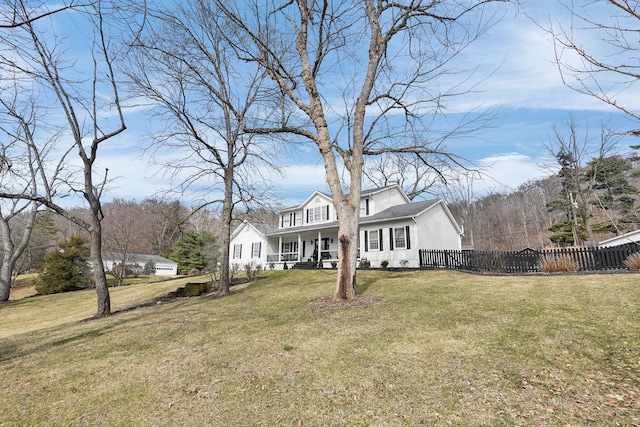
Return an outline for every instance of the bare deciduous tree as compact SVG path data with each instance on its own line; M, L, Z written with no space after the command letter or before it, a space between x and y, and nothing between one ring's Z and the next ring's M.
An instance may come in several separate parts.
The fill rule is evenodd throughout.
M585 169L587 163L591 162L593 174L597 174L601 164L615 146L619 133L611 131L605 125L601 127L599 138L595 138L589 135L587 130L581 134L578 123L571 116L566 122L566 130L557 125L553 126L554 138L546 144L547 151L557 160L560 169L559 174L562 187L561 193L568 211L569 218L573 223L574 245L583 245L579 236L579 229L583 226L589 242L592 246L596 241L592 228L592 223L594 194L594 181L586 176Z
M138 204L132 201L126 201L122 199L115 199L102 207L105 215L105 220L103 221L104 239L104 246L106 250L111 252L118 257L122 268L114 268L111 272L118 281L118 285L122 285L122 283L127 271L126 264L128 256L134 253L136 243L143 239L139 232L141 225L142 219L139 213Z
M7 96L8 88L3 88L3 97L0 101L2 108L0 122L0 147L2 151L2 164L0 168L0 186L13 192L34 194L37 187L38 170L33 161L32 134L35 118L29 111L19 111L14 92L12 98L13 102L9 102ZM34 201L19 199L5 199L0 202L0 233L2 240L2 258L0 268L0 302L8 301L10 296L10 290L16 267L18 261L28 246L30 237L35 223L39 204ZM20 228L16 223L22 216L26 223Z
M636 0L609 0L600 2L592 1L586 2L562 1L562 5L568 10L572 17L568 26L561 23L550 22L545 29L553 36L556 62L564 84L579 92L596 98L618 109L636 120L640 119L640 112L635 109L627 95L636 93L640 82L640 65L637 60L640 50L637 34L640 29L640 2Z
M101 201L102 193L107 180L107 171L100 177L96 177L94 169L100 147L107 141L124 131L125 126L113 63L113 59L105 14L109 4L98 0L83 8L74 8L73 13L78 25L89 24L94 38L90 42L90 53L82 68L77 67L77 62L70 50L65 49L64 38L56 31L61 29L45 19L33 19L43 14L42 3L33 5L26 1L20 0L15 2L13 12L23 24L2 35L3 50L0 54L0 67L23 81L28 81L38 108L46 109L47 120L41 120L38 130L39 134L60 135L58 149L49 153L71 162L71 150L78 155L80 180L74 180L75 175L66 176L62 174L63 162L57 162L51 171L50 158L45 158L36 135L34 161L41 173L50 173L42 182L49 182L50 176L55 176L56 184L52 186L41 186L36 194L3 192L0 197L12 199L25 199L38 202L82 227L90 236L91 254L97 297L97 317L107 316L111 313L110 300L102 259L102 230L101 223L103 216ZM72 194L81 196L88 205L90 214L87 220L73 215L60 204L60 196Z
M285 133L305 138L316 145L324 162L326 177L339 220L338 240L339 258L334 299L353 299L356 294L356 266L358 246L358 221L364 160L366 155L411 154L429 164L429 156L437 153L452 163L458 159L441 148L442 134L451 135L451 130L437 133L438 116L446 109L448 101L469 91L468 75L464 78L455 58L494 22L493 0L383 2L373 0L355 1L305 0L266 2L251 0L234 3L218 0L214 1L234 27L226 36L233 38L239 56L249 63L257 64L266 72L282 93L282 107L279 120L261 128L246 126L247 130L257 133ZM455 132L467 130L473 119L454 126ZM411 135L423 135L421 139L407 138Z
M229 31L213 3L199 0L169 3L170 7L147 11L147 29L139 34L134 45L135 61L128 73L138 93L153 103L157 114L164 122L165 128L153 137L155 153L169 151L183 154L161 163L171 174L180 195L191 191L203 199L195 203L203 209L211 205L221 206L219 291L229 293L229 246L234 208L238 204L248 206L260 199L265 187L257 185L262 179L261 169L277 170L273 162L275 147L261 140L258 135L245 132L242 125L264 120L262 113L251 116L252 109L257 100L268 95L263 84L264 72L254 65L239 61L223 35Z

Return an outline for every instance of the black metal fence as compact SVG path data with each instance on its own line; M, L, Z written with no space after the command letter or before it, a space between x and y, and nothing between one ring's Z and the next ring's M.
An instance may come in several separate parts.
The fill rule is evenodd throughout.
M543 271L542 264L553 260L571 263L579 271L601 271L627 269L625 262L630 255L640 251L640 245L632 243L626 245L604 248L574 248L550 249L539 251L528 249L517 252L471 251L435 250L419 249L420 268L438 268L507 273L516 273L539 272Z

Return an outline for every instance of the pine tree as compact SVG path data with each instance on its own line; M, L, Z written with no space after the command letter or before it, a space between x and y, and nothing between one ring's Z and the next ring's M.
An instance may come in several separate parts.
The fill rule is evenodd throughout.
M46 256L36 289L41 294L49 294L76 290L88 288L92 285L91 273L89 265L90 250L87 239L74 235L67 240L60 242L55 249Z
M206 248L208 244L215 242L216 238L214 234L208 231L204 231L199 233L195 231L187 231L179 238L177 242L170 246L165 253L165 257L178 263L178 270L179 274L187 274L194 269L201 270L205 268L209 261L206 254Z

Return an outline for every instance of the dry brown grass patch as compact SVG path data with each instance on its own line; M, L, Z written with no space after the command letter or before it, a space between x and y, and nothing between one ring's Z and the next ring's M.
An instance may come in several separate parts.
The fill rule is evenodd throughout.
M540 262L540 269L544 272L550 273L559 272L577 272L577 265L573 258L568 255L558 255L548 254L543 257Z
M357 295L354 299L348 300L337 300L331 297L323 297L314 299L308 302L314 310L339 310L357 307L370 307L380 302L382 298L377 296L369 295Z
M636 271L640 270L640 252L636 252L628 256L624 262L625 266L631 270L635 270Z

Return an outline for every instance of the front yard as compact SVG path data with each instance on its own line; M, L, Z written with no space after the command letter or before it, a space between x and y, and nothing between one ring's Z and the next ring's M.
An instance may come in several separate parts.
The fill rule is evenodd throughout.
M264 279L234 288L232 296L221 298L198 298L134 310L105 319L78 322L93 314L95 294L82 292L32 298L0 307L0 388L0 425L138 426L203 425L380 426L394 425L525 426L627 426L640 425L640 284L636 274L520 277L494 277L442 271L358 271L359 289L371 303L344 308L316 302L332 293L335 271L267 271ZM112 289L116 307L121 293L140 285ZM127 304L146 299L147 295L128 295Z

